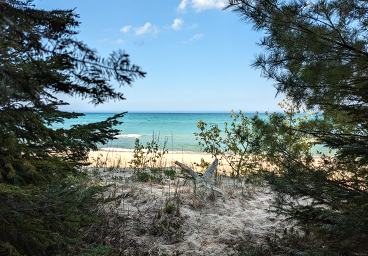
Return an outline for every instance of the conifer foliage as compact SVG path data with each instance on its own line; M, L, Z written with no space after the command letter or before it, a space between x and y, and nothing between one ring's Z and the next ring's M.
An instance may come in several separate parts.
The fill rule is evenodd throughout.
M64 94L90 100L90 104L97 105L112 100L124 100L123 94L115 89L110 82L115 81L122 85L129 85L137 79L145 76L144 72L137 66L130 63L129 56L122 51L113 52L108 58L101 58L97 53L75 38L78 25L78 15L72 10L56 10L48 11L37 9L30 0L0 0L0 255L50 255L59 254L76 244L81 244L80 229L96 219L95 213L97 201L96 197L104 188L91 186L87 186L87 176L78 170L80 160L85 160L88 151L97 149L96 143L105 143L113 138L118 132L113 126L120 123L119 118L123 117L124 113L118 114L102 122L74 126L69 129L51 129L50 125L61 122L65 119L76 118L84 114L60 111L59 107L69 103L58 99L58 95Z
M230 0L229 8L235 11L246 21L252 24L255 30L265 31L265 35L259 44L265 51L256 58L254 67L260 68L266 78L274 80L277 91L291 97L297 106L301 104L316 113L312 119L298 121L297 127L292 127L283 121L278 122L278 114L272 115L269 122L260 119L258 124L259 130L254 131L265 137L259 145L263 154L276 163L277 167L273 172L266 172L266 176L278 195L275 205L277 213L285 214L295 220L307 230L331 242L331 247L343 254L368 251L368 99L368 59L367 42L368 6L367 1L353 0L318 0L314 1L298 0ZM310 152L294 152L289 145L282 143L295 132L305 134L305 138L316 144L332 149L335 155L331 158L323 155L318 163L312 160Z

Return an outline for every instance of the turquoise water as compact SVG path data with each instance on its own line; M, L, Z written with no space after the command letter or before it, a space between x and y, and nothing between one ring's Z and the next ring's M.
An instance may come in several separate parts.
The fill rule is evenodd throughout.
M117 150L126 151L134 149L135 138L139 138L140 142L144 145L152 140L153 133L157 137L158 135L161 144L167 139L167 149L171 151L196 152L200 152L201 148L198 143L194 134L195 132L199 132L197 125L198 121L201 120L209 124L217 124L221 130L224 126L224 122L231 122L230 113L128 113L120 120L124 122L115 128L120 130L119 134L116 139L110 142L106 145L99 145L99 149L106 150ZM62 127L67 128L74 124L83 124L102 121L114 115L110 113L86 113L85 116L70 120L66 120L64 124L53 125L56 129ZM267 117L263 114L258 114L262 119ZM255 114L249 112L246 116L250 117ZM318 148L323 150L323 148Z
M216 124L220 127L223 127L225 122L231 121L230 116L231 113L128 113L120 120L124 122L116 127L120 132L116 139L105 145L100 145L99 148L107 151L108 148L118 150L133 150L135 139L138 138L144 145L152 139L153 133L160 138L161 145L166 138L168 150L175 151L201 152L201 148L195 138L194 132L198 132L197 124L200 119L209 124ZM59 124L52 126L56 128L62 127L67 128L74 124L84 124L94 122L102 121L109 117L113 116L113 114L103 113L86 113L85 116L70 120L66 120L63 125ZM251 117L254 114L246 114Z

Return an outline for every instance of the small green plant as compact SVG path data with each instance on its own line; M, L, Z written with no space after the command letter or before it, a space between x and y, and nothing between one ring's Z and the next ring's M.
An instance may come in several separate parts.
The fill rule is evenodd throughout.
M165 170L164 172L166 176L167 176L172 180L174 180L176 177L176 171L174 170Z
M162 170L159 168L153 168L149 170L151 171L151 173L155 175L156 175Z
M164 140L161 148L160 139L160 134L159 134L155 136L155 133L153 131L152 140L153 141L147 143L146 147L147 151L148 162L151 168L157 168L157 166L162 166L163 164L163 159L164 155L168 153L167 145L168 139L166 136Z
M139 168L144 168L146 164L147 160L146 161L146 156L144 151L144 147L140 142L138 138L136 138L135 141L134 152L133 156L133 160L130 161L130 165L131 167L136 169Z
M201 157L201 162L199 163L194 162L193 164L196 166L201 168L202 170L203 171L207 170L210 165L210 163L206 161L202 158Z
M124 181L124 177L120 176L115 176L115 175L111 177L112 180L117 181Z
M253 144L257 142L258 138L255 133L252 132L253 120L251 120L241 111L236 115L233 110L230 117L233 119L230 125L226 121L224 124L225 126L223 131L219 129L218 125L210 124L208 129L208 124L202 121L198 122L197 126L200 130L200 132L194 134L199 141L199 145L203 147L203 151L211 154L217 158L219 157L227 162L231 169L234 176L238 178L242 175L246 175L257 166L258 162L252 159L252 148ZM202 167L206 167L208 163L201 159L201 163L196 165Z
M151 176L147 173L145 172L139 172L141 173L137 173L138 176L138 180L141 182L148 182Z
M172 203L167 203L166 202L165 207L164 209L166 213L170 214L174 211L175 207Z
M163 163L164 155L168 153L167 144L168 139L166 137L162 146L160 143L160 135L156 135L153 131L152 142L147 142L146 146L140 143L140 140L136 137L134 149L133 160L129 162L131 167L137 169L147 168L148 167L155 170L164 165Z
M156 217L155 218L151 226L150 227L149 232L151 235L164 237L169 243L176 243L182 241L183 235L184 235L184 231L182 229L183 224L185 220L185 218L181 217L175 217L171 215L167 215L163 217L161 215L160 218ZM175 255L179 255L181 254L177 254Z

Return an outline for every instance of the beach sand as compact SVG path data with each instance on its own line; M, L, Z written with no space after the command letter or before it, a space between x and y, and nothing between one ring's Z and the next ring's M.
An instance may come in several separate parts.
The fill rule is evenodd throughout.
M269 212L274 194L266 184L256 185L237 180L224 175L213 177L209 184L220 190L222 194L208 188L200 183L196 184L184 177L179 168L174 167L173 161L178 161L192 167L202 159L212 163L213 158L210 154L187 153L174 152L166 155L165 166L170 167L176 171L176 178L172 180L164 173L153 173L147 169L145 172L159 179L153 178L148 181L137 181L137 171L129 167L128 162L133 158L133 152L106 152L100 151L90 153L90 158L98 168L103 183L113 185L105 197L120 196L120 200L108 209L113 209L125 221L119 226L120 234L119 242L122 255L140 251L144 256L153 253L172 255L179 250L184 256L194 255L227 255L236 252L236 244L243 240L256 244L264 242L266 237L282 233L284 229L291 226L284 218ZM170 213L164 210L168 203L173 203L174 211Z
M125 168L132 167L130 163L133 159L133 152L129 151L92 151L89 155L89 162L91 162L91 166L110 167L116 167ZM178 161L187 165L191 168L196 171L201 171L201 168L196 165L201 163L201 159L209 163L213 162L215 158L211 154L201 153L182 152L178 152L174 151L166 154L164 156L161 160L155 163L156 166L164 167L168 167L175 166L174 162ZM218 170L228 169L228 164L224 161L220 161L219 165Z

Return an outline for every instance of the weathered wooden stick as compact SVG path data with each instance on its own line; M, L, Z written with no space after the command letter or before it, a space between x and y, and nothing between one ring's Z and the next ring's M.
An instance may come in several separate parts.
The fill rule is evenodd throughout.
M202 176L200 176L187 166L177 161L175 161L175 164L179 166L181 169L185 171L192 176L195 180L195 182L197 182L203 186L204 186L222 195L223 200L225 201L225 197L222 191L219 189L207 183L211 177L212 177L213 173L217 167L218 163L218 159L216 158L209 168L206 171Z
M210 185L211 184L206 184L206 186L207 188L215 191L221 194L222 195L223 195L222 191L219 189L215 187Z
M211 178L218 164L218 159L216 158L212 164L206 171L203 175L202 177L207 178Z
M192 169L185 165L177 161L175 161L176 166L177 165L183 170L190 174L193 178L197 180L200 176L192 170Z
M204 178L211 178L218 164L218 159L216 158L209 168L206 171L202 176ZM197 180L197 179L201 177L190 168L187 166L177 161L175 161L175 164L179 166L180 166L180 168L190 174L193 178Z

